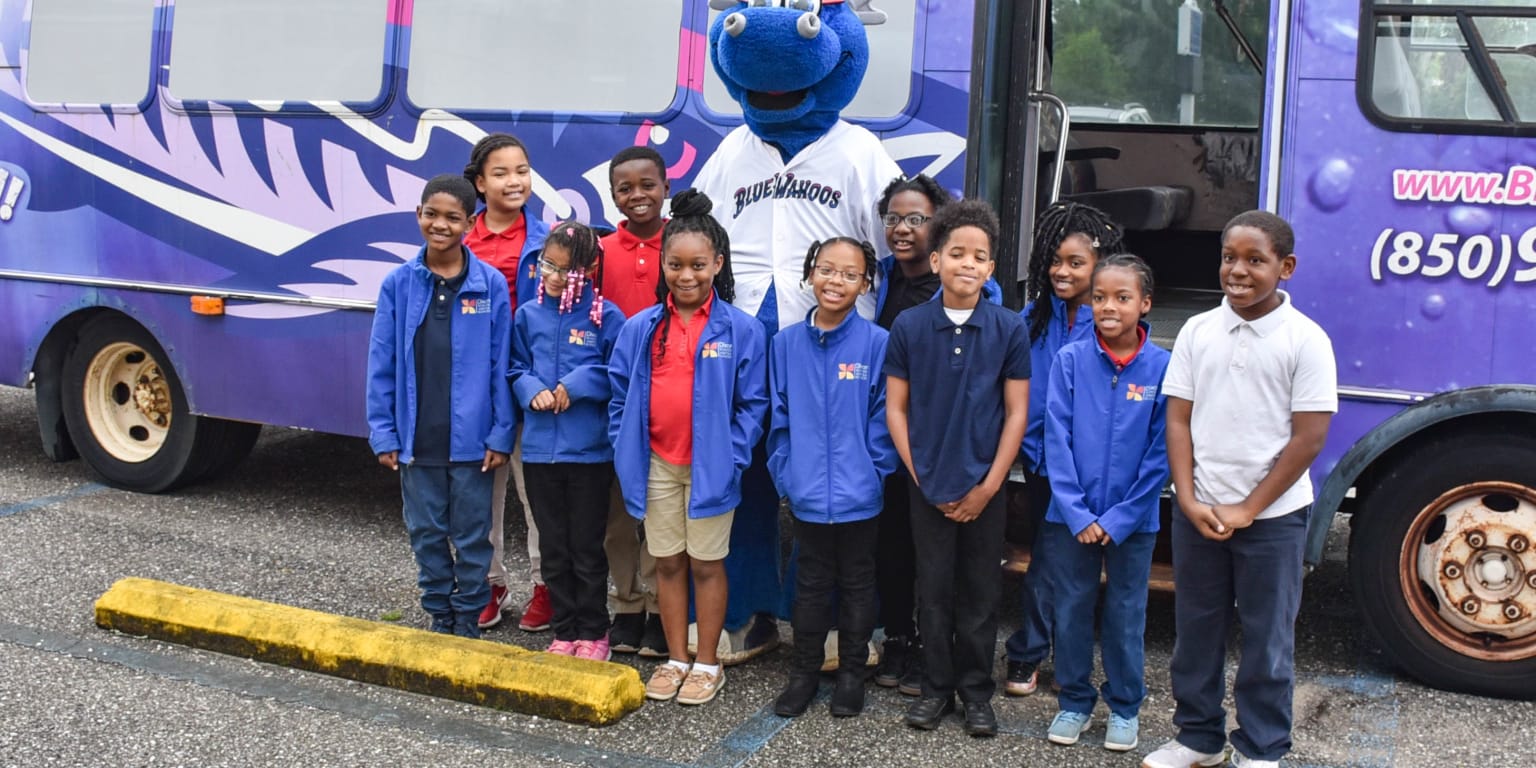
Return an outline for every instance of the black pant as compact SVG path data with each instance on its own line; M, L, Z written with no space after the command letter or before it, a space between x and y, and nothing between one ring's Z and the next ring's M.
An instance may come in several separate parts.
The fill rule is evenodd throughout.
M796 517L794 524L799 547L793 625L795 636L797 666L804 671L819 670L822 660L825 637L834 627L839 633L839 669L862 671L867 661L868 645L874 629L876 609L875 573L879 517L853 522L826 524L808 523Z
M917 629L914 618L915 598L916 562L910 520L911 513L907 474L903 467L886 479L884 494L884 507L881 513L878 537L876 582L879 599L879 618L887 637L912 637Z
M608 566L604 548L610 484L613 476L612 463L560 463L546 464L524 463L526 488L539 536L542 575L548 588L553 612L552 627L557 640L600 640L609 630L609 618L606 606Z
M916 551L919 631L923 639L923 697L944 697L957 692L963 702L989 701L996 689L992 674L998 620L997 606L1001 589L999 566L1003 551L1006 520L1004 496L1001 492L988 501L978 518L964 524L951 521L926 501L917 486L909 485L912 533Z

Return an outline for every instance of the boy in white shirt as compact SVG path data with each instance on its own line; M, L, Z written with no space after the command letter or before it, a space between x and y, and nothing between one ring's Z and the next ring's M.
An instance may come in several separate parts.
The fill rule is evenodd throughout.
M1283 219L1265 211L1250 211L1233 218L1223 230L1220 279L1225 298L1221 306L1191 319L1178 335L1163 388L1168 397L1167 435L1170 466L1181 514L1173 515L1172 533L1177 635L1171 667L1177 737L1144 759L1143 768L1218 766L1224 761L1226 713L1223 707L1225 643L1235 604L1243 638L1234 690L1239 728L1231 734L1233 766L1274 766L1290 750L1294 677L1294 624L1301 596L1304 545L1313 490L1307 470L1324 445L1331 417L1337 410L1336 368L1330 340L1318 325L1298 311L1277 284L1295 272L1294 233Z

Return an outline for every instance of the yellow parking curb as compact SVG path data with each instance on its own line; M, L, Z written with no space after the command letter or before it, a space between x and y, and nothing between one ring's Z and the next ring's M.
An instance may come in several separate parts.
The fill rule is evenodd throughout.
M615 722L641 705L645 693L637 671L629 666L579 659L302 609L141 578L125 578L115 583L95 604L96 623L102 628L470 703L583 724L600 725Z

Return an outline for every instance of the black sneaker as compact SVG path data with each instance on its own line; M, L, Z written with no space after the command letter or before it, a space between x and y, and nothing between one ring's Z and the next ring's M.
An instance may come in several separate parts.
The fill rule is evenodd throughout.
M922 647L920 643L913 643L908 650L908 662L899 680L898 691L904 696L922 696L922 684L924 673L924 665L922 655Z
M909 639L904 636L895 636L887 638L884 642L879 665L874 676L874 681L876 685L887 688L897 687L908 664L909 655Z
M614 616L609 635L610 647L613 652L622 653L636 653L640 648L645 627L645 615L642 611L636 613L619 613Z
M638 655L648 658L667 658L669 654L668 644L659 614L646 614L642 636L638 650Z
M1015 661L1009 660L1007 664L1007 671L1004 689L1005 693L1012 696L1026 696L1036 692L1038 685L1038 664L1034 662Z

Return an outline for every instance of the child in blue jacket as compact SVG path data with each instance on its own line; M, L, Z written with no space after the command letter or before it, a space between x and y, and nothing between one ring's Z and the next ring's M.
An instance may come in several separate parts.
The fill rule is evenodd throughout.
M1051 552L1045 567L1046 586L1052 596L1056 675L1060 710L1048 729L1049 742L1073 745L1090 723L1097 694L1092 685L1095 606L1101 569L1107 574L1100 638L1105 681L1102 691L1110 712L1104 747L1124 752L1137 746L1139 708L1145 695L1143 638L1149 575L1158 522L1159 497L1168 475L1164 396L1160 391L1170 354L1148 340L1149 327L1142 319L1150 309L1154 281L1148 265L1133 255L1117 255L1101 258L1093 274L1091 299L1096 335L1064 345L1052 367L1045 422L1045 449L1051 472L1052 500L1038 541Z
M556 225L547 237L539 264L541 277L538 298L520 305L515 315L511 375L514 394L525 415L521 447L528 493L538 530L542 569L553 610L552 625L555 637L548 650L552 653L602 661L609 660L609 618L606 607L607 561L603 545L612 472L612 448L608 440L608 402L610 395L607 364L624 319L623 314L599 293L601 248L597 235L584 224L572 221Z
M816 694L828 631L838 629L838 674L830 708L833 716L856 716L862 712L868 650L876 619L876 557L883 479L894 471L898 459L886 424L883 367L888 333L854 311L855 301L868 290L878 268L872 244L841 236L810 245L803 271L818 303L802 324L785 329L773 339L770 363L771 422L768 437L768 465L776 487L789 502L799 548L794 616L795 660L787 685L775 702L775 713L788 718L803 714Z
M493 550L488 538L493 471L505 464L512 449L515 417L507 378L511 318L506 280L498 271L477 259L461 242L474 208L475 189L459 175L440 175L427 182L416 217L426 242L417 258L392 270L382 283L370 338L366 403L371 447L380 463L401 474L404 519L418 567L422 606L432 617L432 631L479 637L478 616L491 597L487 574Z
M648 549L657 560L657 592L670 658L656 669L645 690L649 699L701 705L713 699L725 682L717 651L726 611L727 585L723 561L728 552L733 512L741 500L741 477L762 434L767 407L766 347L762 322L729 304L734 292L729 266L730 238L710 213L714 203L697 190L686 190L673 199L671 220L663 227L661 303L640 312L624 324L609 364L612 395L608 412L615 467L628 513L643 521ZM698 630L697 659L691 665L687 653L689 578L691 573Z
M1051 654L1051 596L1042 586L1051 550L1040 545L1039 536L1051 496L1044 443L1045 417L1051 369L1061 348L1072 341L1093 337L1093 315L1090 305L1093 272L1099 259L1123 251L1123 231L1100 210L1080 203L1064 202L1047 207L1037 218L1026 286L1027 303L1021 314L1029 327L1032 385L1027 426L1019 455L1024 471L1029 537L1026 541L1031 565L1021 582L1021 626L1007 639L1005 693L1016 696L1031 695L1037 688L1039 665Z

